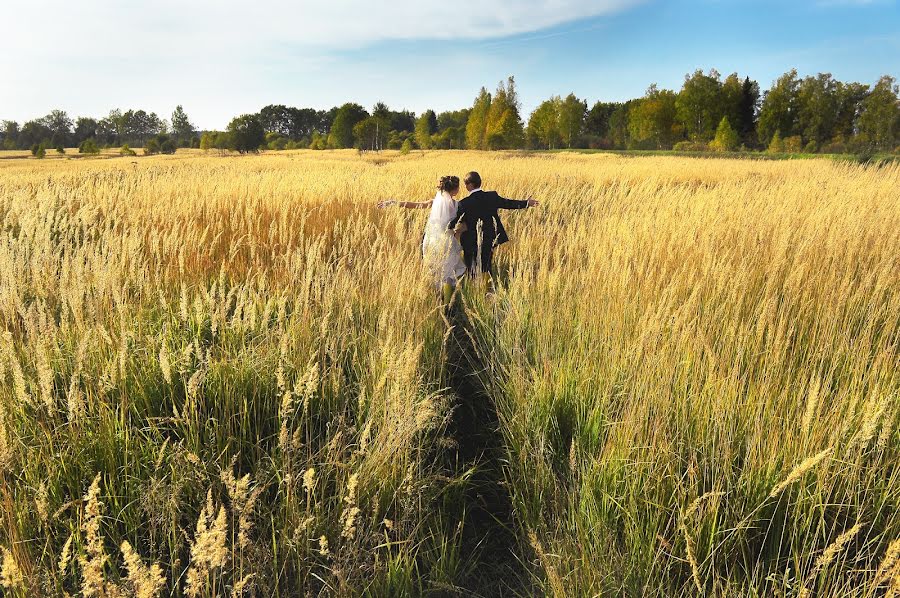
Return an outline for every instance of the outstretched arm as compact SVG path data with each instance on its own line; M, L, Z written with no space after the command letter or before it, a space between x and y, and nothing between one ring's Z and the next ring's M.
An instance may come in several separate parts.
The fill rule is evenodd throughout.
M529 198L525 200L519 200L507 199L498 195L498 208L511 209L525 209L525 208L538 206L539 202L533 199Z
M422 202L400 201L391 199L379 202L376 207L385 208L395 206L408 209L427 209L432 206L433 200Z

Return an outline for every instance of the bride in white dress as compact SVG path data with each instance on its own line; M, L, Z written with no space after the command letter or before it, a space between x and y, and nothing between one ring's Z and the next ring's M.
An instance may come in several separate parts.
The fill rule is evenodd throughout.
M411 209L431 209L426 225L422 244L423 260L435 283L441 290L445 302L449 303L457 281L466 271L462 255L462 248L457 237L448 228L448 224L457 216L457 202L454 198L459 194L460 182L457 176L448 175L441 177L436 195L431 201L417 202L390 200L381 202L377 205L382 208L394 206Z

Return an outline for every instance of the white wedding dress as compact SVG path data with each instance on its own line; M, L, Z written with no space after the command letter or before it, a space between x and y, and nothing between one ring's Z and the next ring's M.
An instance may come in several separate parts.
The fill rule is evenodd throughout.
M462 255L462 249L459 242L448 228L450 221L457 216L457 202L446 192L438 191L433 201L422 244L423 258L426 266L431 274L436 285L440 286L445 283L455 284L458 278L464 274L466 270Z

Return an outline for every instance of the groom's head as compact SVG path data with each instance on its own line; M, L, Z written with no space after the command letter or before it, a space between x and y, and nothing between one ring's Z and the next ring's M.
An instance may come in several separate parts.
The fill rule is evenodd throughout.
M481 177L478 172L472 171L465 175L464 181L467 191L471 192L472 191L481 187L482 183Z

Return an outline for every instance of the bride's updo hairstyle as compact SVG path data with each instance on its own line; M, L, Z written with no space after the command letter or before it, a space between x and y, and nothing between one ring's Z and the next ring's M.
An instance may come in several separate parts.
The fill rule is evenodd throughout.
M459 177L452 175L447 175L441 177L439 181L438 189L443 192L447 192L449 193L458 190L460 185L460 181Z

